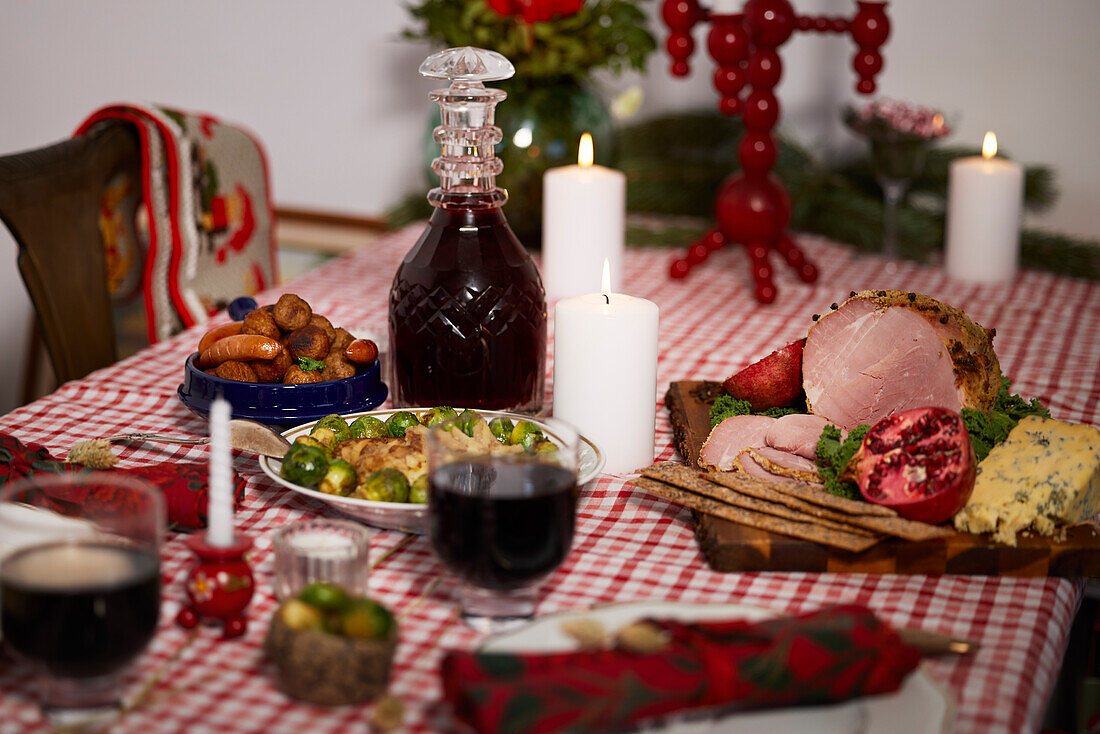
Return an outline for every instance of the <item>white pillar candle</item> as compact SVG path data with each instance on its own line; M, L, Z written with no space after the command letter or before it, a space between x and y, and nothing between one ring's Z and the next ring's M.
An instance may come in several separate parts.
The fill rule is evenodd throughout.
M1016 275L1019 253L1019 234L1024 185L1024 169L1017 163L996 157L996 137L990 131L983 142L983 154L953 161L949 170L949 194L946 218L945 264L948 275L954 278L990 283L1010 281Z
M620 283L625 234L626 177L622 172L593 164L592 137L586 132L582 137L578 155L578 165L550 169L543 176L543 229L541 273L548 301L596 292L600 288L599 276L601 263L609 259L613 282Z
M224 547L232 546L234 539L233 498L229 424L231 416L231 406L223 397L216 397L211 404L209 414L210 448L208 498L208 516L207 543L213 546Z
M604 471L615 474L628 473L652 463L655 437L657 353L659 308L648 300L610 292L609 275L605 267L603 293L594 293L561 300L555 307L553 416L572 424L603 451L606 457Z

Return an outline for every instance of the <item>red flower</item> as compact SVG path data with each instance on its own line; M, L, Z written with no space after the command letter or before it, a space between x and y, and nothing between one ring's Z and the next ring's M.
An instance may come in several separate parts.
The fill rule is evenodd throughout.
M584 4L584 0L486 0L490 8L500 16L520 16L523 22L529 24L548 21L558 16L572 16L579 12Z

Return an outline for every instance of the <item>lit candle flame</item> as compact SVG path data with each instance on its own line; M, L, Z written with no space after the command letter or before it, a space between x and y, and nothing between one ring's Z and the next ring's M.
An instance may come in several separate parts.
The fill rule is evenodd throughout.
M935 130L942 129L945 123L945 119L943 115L939 113L935 113L933 117L932 124Z
M593 143L592 136L586 132L581 137L578 152L578 162L580 166L588 167L593 165L594 157Z
M996 156L997 150L997 140L995 135L991 130L984 135L982 147L982 156L986 159L990 159Z
M610 265L609 258L604 258L601 282L601 292L605 299L605 301L609 306L610 302L611 286Z

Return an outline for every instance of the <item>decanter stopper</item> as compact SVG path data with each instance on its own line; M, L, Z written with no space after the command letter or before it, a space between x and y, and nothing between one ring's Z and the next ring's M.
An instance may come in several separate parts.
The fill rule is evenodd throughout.
M428 200L433 206L498 207L507 202L507 193L496 186L495 178L503 169L503 164L495 155L493 147L503 139L502 131L493 124L495 106L507 96L503 90L484 87L484 82L507 79L514 74L514 67L506 58L497 52L472 47L446 49L429 57L420 65L419 72L424 77L451 80L451 87L430 92L430 98L441 107L441 125L435 128L432 138L442 146L442 155L433 161L432 169L440 178L440 187L429 191Z

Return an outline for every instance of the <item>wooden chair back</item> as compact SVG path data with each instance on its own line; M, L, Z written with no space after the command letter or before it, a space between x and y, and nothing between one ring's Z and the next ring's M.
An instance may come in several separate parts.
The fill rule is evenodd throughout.
M18 267L32 301L58 382L76 379L117 361L117 348L106 270L106 258L99 220L101 198L109 181L125 171L141 182L141 155L136 133L130 126L118 123L102 123L84 135L43 148L0 157L0 217L18 244Z

